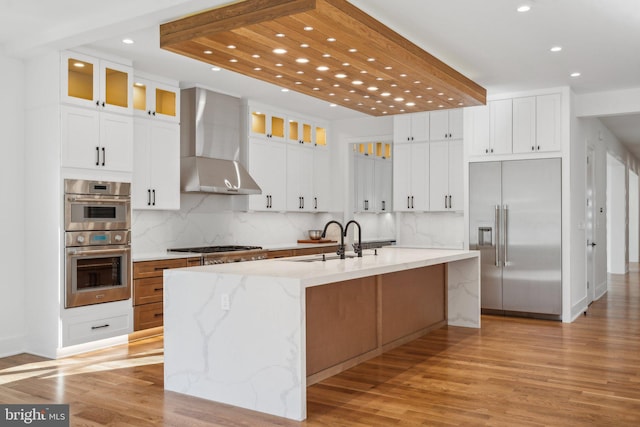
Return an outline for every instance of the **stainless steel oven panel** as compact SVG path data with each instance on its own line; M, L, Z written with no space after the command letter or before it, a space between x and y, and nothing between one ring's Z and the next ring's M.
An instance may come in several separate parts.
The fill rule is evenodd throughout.
M128 245L131 243L130 238L131 232L128 230L116 230L114 231L74 231L65 233L65 247L99 246L106 245Z
M65 231L88 230L114 230L119 229L126 230L130 229L131 205L129 196L111 196L87 195L65 195Z
M100 181L96 181L72 179L67 179L64 183L65 187L64 190L65 194L97 195L128 196L130 196L130 183L122 182Z
M65 307L69 308L129 299L131 295L131 274L130 270L131 260L130 245L110 245L106 246L72 247L66 249L66 292ZM100 285L96 279L95 286L91 286L84 289L79 289L78 276L78 263L87 269L95 268L96 276L104 266L99 264L114 258L118 259L119 263L117 284ZM94 260L95 267L89 263Z

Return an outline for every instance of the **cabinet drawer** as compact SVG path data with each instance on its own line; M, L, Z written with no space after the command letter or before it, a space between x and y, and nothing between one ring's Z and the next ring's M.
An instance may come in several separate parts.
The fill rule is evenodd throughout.
M163 326L163 302L158 302L134 307L134 330L136 331L156 327Z
M152 277L162 277L163 273L163 270L167 269L187 267L187 258L179 258L181 259L176 259L152 261L143 261L134 263L133 279Z
M317 254L337 252L339 246L335 245L331 245L329 246L307 248L294 249L294 256L312 255Z
M124 314L90 320L82 320L67 324L65 345L74 345L97 340L128 334L131 332L130 327L130 314Z
M269 250L267 253L267 258L270 259L279 258L292 257L293 255L293 250Z
M199 266L202 264L201 261L201 257L193 257L187 259L187 265L188 267Z
M134 300L133 304L134 306L151 303L159 302L163 302L163 277L152 277L134 280Z

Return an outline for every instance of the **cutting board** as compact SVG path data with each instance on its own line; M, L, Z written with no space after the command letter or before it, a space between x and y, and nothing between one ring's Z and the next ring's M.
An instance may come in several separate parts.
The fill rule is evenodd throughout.
M304 240L298 240L297 243L303 243L322 244L333 243L337 243L337 241L335 241L327 239L322 239L314 240L310 239L306 239Z

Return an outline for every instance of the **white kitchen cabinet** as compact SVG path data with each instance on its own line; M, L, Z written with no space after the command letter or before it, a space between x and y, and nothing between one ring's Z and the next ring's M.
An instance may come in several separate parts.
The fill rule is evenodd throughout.
M374 158L374 203L373 210L376 212L392 212L392 182L393 178L392 173L392 160L387 158Z
M536 96L515 98L512 100L513 116L513 153L525 153L537 151L536 128Z
M393 207L394 211L427 211L429 207L429 143L413 143L409 144L394 144L393 161Z
M429 141L429 112L417 112L419 113L414 113L395 115L394 118L393 142L396 144L409 143L413 141Z
M262 190L262 194L249 196L249 206L250 210L261 211L286 211L286 196L287 174L286 147L285 143L270 140L262 138L250 138L249 145L249 173L260 187Z
M508 154L512 152L513 126L512 99L489 101L490 115L490 138L491 144L487 154Z
M61 102L104 111L120 113L132 115L132 79L133 69L129 66L100 59L95 57L74 52L62 52L61 57Z
M180 89L176 86L170 85L150 79L135 77L133 84L133 111L136 116L178 123L180 119Z
M430 127L429 134L429 138L431 141L435 141L457 139L461 139L463 130L463 109L451 109L449 110L431 111L429 114Z
M465 108L464 116L464 130L465 134L464 141L468 144L470 156L479 156L489 154L491 148L490 131L490 109L488 105Z
M285 141L287 137L286 130L286 119L285 115L274 111L268 111L263 108L251 107L249 121L249 132L251 137L259 137L281 141Z
M327 148L320 146L314 148L314 155L313 172L314 176L313 185L314 190L313 207L313 212L328 212L331 205L331 174L330 170L331 166L330 161L330 154Z
M288 144L286 148L286 195L287 199L286 204L286 210L293 212L313 211L314 205L314 188L313 183L314 151L312 147L305 147L303 144L299 145Z
M67 106L61 106L61 166L66 167L103 170L108 171L131 172L133 168L133 117L125 115L102 112L92 109Z
M545 152L561 150L561 119L562 115L561 108L561 93L538 96L536 98L536 143L537 151Z
M442 141L430 143L430 152L429 156L430 162L429 173L430 193L430 202L429 206L431 211L455 211L463 209L463 149L462 140L453 140L451 141Z
M358 213L363 212L371 212L375 211L375 159L368 155L356 153L354 159L354 180L355 184L354 205L354 212Z
M132 209L178 210L180 206L180 132L178 123L169 123L147 118L135 118L134 129L134 162L132 182Z
M314 143L313 132L313 125L310 121L297 118L290 117L286 119L288 124L287 135L287 141L291 143L297 143L303 145L310 145Z

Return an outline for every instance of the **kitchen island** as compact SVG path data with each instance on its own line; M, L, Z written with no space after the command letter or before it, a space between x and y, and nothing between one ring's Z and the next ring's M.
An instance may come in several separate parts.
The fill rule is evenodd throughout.
M403 248L389 247L366 251L362 258L333 259L319 255L167 270L164 277L165 389L297 420L306 419L306 386L445 325L480 328L480 265L478 252L473 251Z

